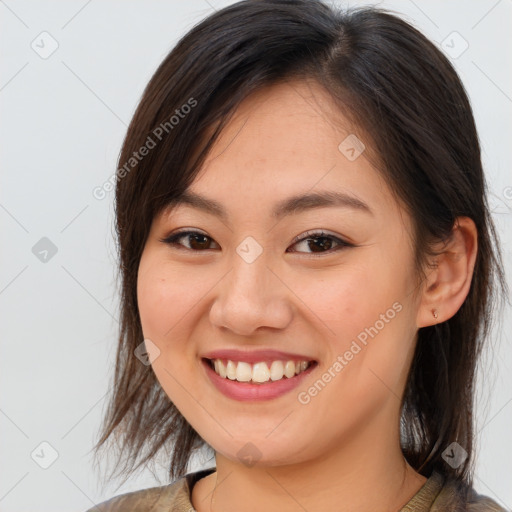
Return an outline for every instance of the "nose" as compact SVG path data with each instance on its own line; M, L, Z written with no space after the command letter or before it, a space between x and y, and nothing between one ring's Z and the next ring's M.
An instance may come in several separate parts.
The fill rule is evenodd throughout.
M218 293L210 310L210 322L217 327L227 329L238 335L249 336L256 333L259 328L285 329L292 320L292 306L290 300L290 291L274 272L267 265L267 258L263 254L250 264L234 253L232 268L217 286Z

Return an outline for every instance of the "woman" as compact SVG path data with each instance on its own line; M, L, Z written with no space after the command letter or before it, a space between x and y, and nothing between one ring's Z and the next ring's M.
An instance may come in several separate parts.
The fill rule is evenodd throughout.
M496 502L473 491L473 382L477 360L489 331L496 285L506 292L496 234L488 209L478 139L468 98L451 64L431 42L401 19L373 7L339 12L317 1L248 1L217 11L185 35L156 71L129 126L116 175L116 209L122 277L122 319L113 394L97 449L114 437L120 448L119 474L127 473L154 459L161 450L171 449L170 485L117 496L93 510L251 511L388 511L503 510ZM187 473L190 455L204 446L214 449L215 467Z

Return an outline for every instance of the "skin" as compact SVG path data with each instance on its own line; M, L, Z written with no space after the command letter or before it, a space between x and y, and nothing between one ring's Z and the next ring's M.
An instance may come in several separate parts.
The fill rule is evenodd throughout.
M317 84L295 81L264 88L246 99L222 134L190 189L222 204L229 214L227 221L184 204L155 217L138 269L138 301L144 335L161 351L151 365L165 392L200 436L216 451L216 472L195 484L190 500L197 511L291 512L296 511L396 511L405 505L427 480L406 463L399 444L400 403L417 338L418 328L447 320L457 312L469 290L477 248L475 223L461 217L449 245L418 288L418 275L413 265L412 221L364 153L352 162L337 147L353 130L340 114L341 123L333 123L331 114L337 111L328 95ZM211 384L200 362L201 354L219 348L259 349L268 348L310 355L319 365L301 387L273 400L246 403L227 398ZM371 207L373 215L344 207L324 207L293 214L276 221L269 215L275 203L294 194L321 190L341 191L361 199ZM402 308L307 405L298 401L297 394L311 387L349 347L358 334L373 325L397 301ZM355 245L336 250L321 249L321 240L293 243L295 236L321 229ZM174 247L159 241L180 228L190 228L208 235L210 244L185 237ZM256 260L248 264L235 249L249 235L264 249ZM253 465L247 465L236 454L248 441L257 447L260 459ZM432 309L436 307L439 317L434 319Z

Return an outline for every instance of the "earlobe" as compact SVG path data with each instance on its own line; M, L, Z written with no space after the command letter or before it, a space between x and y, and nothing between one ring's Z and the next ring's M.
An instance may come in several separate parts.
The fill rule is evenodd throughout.
M446 321L456 314L468 295L472 280L473 272L477 254L477 230L473 220L468 217L458 217L455 222L450 239L438 247L441 253L434 258L433 268L429 273L423 289L417 316L417 327L424 327Z

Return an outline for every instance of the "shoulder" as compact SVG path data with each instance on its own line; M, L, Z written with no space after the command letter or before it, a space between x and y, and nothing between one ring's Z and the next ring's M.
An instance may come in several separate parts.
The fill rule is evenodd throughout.
M114 497L90 508L85 512L194 512L190 499L190 490L196 481L210 473L213 469L208 469L190 473L167 485L149 488L123 494Z
M92 507L86 512L122 512L126 511L135 512L168 512L176 510L181 512L181 509L174 507L183 487L184 481L184 477L169 485L150 488L140 490L119 495ZM187 508L183 511L189 512Z
M445 481L442 489L431 510L435 512L448 510L456 512L510 512L497 503L496 501L487 496L479 494L472 488L464 487L464 485L453 479L449 479Z
M468 505L468 512L511 512L502 507L498 503L489 497L479 494L473 489L472 489L470 493L470 499Z

